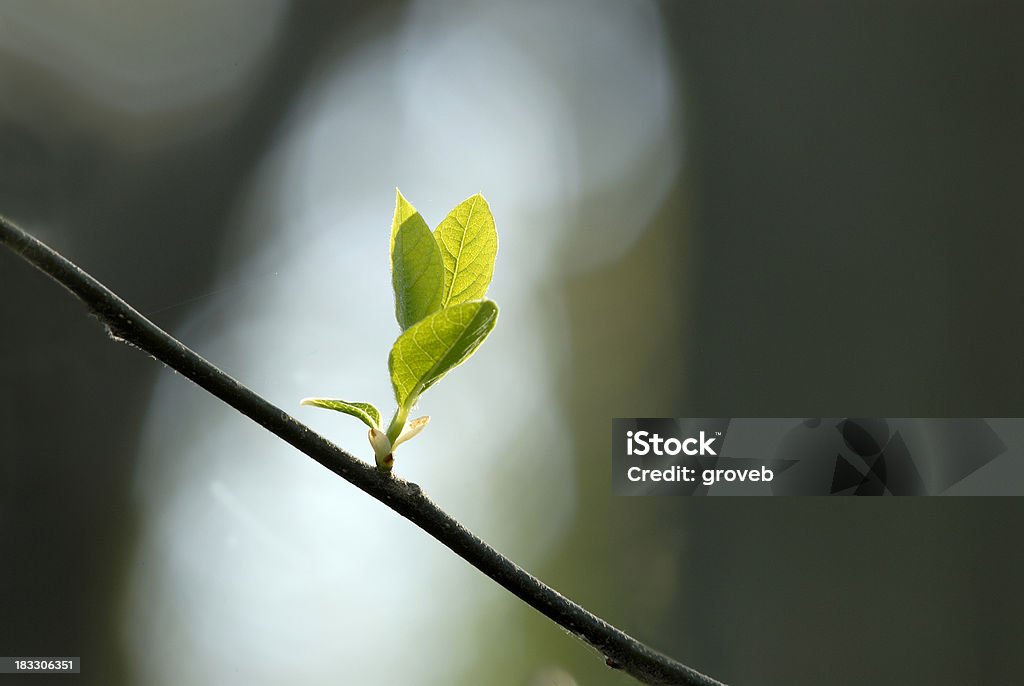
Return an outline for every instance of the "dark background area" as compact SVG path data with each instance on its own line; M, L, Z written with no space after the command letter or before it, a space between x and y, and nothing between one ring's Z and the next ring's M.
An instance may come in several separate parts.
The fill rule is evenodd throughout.
M642 640L730 684L1013 684L1024 667L1022 508L1017 498L798 499L616 499L610 495L607 460L610 418L617 416L1022 416L1024 323L1019 263L1024 252L1021 203L1024 144L1024 8L999 3L789 4L663 3L661 10L678 82L687 147L685 172L639 242L621 260L563 278L573 348L563 387L574 442L578 503L572 529L538 575ZM111 343L75 300L10 254L0 255L0 655L78 654L89 664L81 683L130 684L132 672L118 626L125 572L137 533L129 487L144 402L158 369L146 356ZM0 45L0 211L64 253L145 311L181 301L213 284L227 211L324 52L364 42L400 3L290 4L271 54L231 101L231 114L177 144L150 148L98 139L76 121L88 114L65 77ZM626 683L536 614L506 596L488 620L495 647L473 657L466 684L493 673L497 683L525 683L540 665L561 665L581 683ZM157 320L170 329L183 310L173 309ZM503 632L520 648L502 646Z

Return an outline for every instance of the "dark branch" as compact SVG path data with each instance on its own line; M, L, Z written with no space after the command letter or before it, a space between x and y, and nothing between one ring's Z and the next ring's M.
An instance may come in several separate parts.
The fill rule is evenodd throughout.
M495 550L434 504L417 485L381 472L338 447L247 388L162 330L83 270L0 215L0 242L73 293L106 325L110 334L152 355L338 475L407 518L500 585L568 631L600 651L609 666L620 669L644 683L695 686L724 686L720 683L646 646L552 589Z

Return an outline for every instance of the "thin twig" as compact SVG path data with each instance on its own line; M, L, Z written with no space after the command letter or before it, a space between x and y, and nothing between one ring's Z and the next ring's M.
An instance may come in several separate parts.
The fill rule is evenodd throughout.
M104 323L112 337L131 344L152 355L338 475L414 523L500 585L568 631L600 651L609 666L621 670L643 683L694 686L724 686L720 683L643 644L552 589L491 547L434 504L416 484L383 473L338 447L235 380L156 326L89 274L0 215L0 242L73 293Z

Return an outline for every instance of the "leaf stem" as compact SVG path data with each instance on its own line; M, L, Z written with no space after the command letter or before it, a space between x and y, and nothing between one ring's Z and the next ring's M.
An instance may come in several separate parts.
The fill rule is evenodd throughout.
M394 416L386 432L387 437L393 446L405 427L408 417L410 411L409 407L400 406L396 411Z
M112 337L135 346L164 363L380 502L411 521L488 577L580 639L601 652L607 664L646 684L694 686L724 686L718 682L636 640L538 580L464 527L429 499L418 485L382 472L344 451L228 375L151 322L89 274L0 215L0 242L73 293L104 323ZM391 426L405 422L409 408L397 412Z

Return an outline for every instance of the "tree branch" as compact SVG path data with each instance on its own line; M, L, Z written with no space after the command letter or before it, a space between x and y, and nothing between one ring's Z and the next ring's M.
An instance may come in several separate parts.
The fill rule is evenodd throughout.
M495 550L438 507L415 484L382 472L338 447L223 372L144 317L89 274L0 215L0 242L73 293L104 323L111 336L147 352L349 482L411 521L500 585L574 635L599 650L608 664L647 684L697 686L724 686L720 683L643 644L552 589Z

